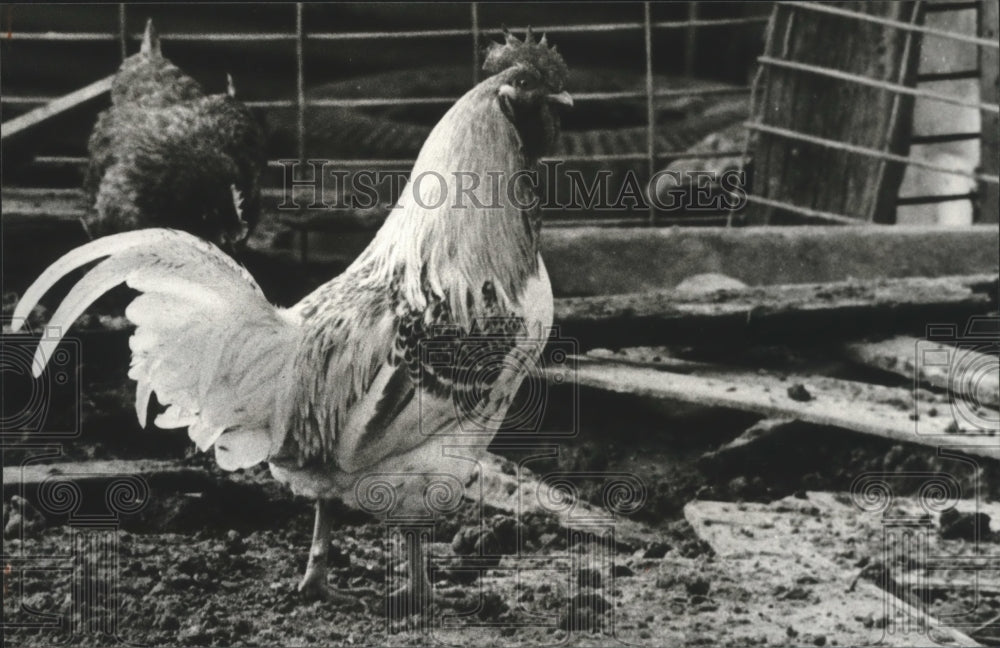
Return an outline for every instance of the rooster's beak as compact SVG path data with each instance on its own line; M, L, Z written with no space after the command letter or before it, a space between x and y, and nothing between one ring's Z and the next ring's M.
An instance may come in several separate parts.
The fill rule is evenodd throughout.
M560 93L548 95L549 101L563 105L571 108L574 104L572 96L568 92L564 91Z

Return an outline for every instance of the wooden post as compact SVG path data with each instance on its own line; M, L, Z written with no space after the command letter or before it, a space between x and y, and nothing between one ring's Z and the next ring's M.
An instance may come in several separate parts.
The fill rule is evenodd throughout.
M1000 115L991 112L981 111L981 172L994 175L1000 173L1000 149L997 142L1000 137ZM1000 71L998 71L998 49L979 47L980 91L980 102L997 104L1000 99ZM980 182L978 189L980 197L976 218L976 222L998 223L1000 208L998 197L1000 189L997 184ZM982 0L979 6L979 36L996 41L998 37L998 0Z
M764 70L755 93L752 122L902 155L907 154L914 98L891 91L768 64ZM905 166L901 162L876 159L851 152L793 140L774 133L754 133L753 195L818 211L849 216L861 221L894 222L894 202ZM912 85L919 53L919 34L850 17L833 15L778 3L775 7L765 46L766 56L865 76L890 83ZM920 2L873 3L855 1L834 3L850 11L910 23L920 20ZM778 206L760 203L748 208L748 221L754 224L767 224L783 211Z

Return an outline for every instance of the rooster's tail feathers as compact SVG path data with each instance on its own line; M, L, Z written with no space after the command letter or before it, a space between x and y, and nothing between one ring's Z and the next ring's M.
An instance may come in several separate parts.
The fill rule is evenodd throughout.
M98 298L122 282L140 291L152 291L202 305L210 305L221 293L229 296L234 292L263 299L260 289L248 273L215 247L186 232L162 229L145 229L101 238L86 244L68 253L50 266L27 290L14 311L12 327L15 332L21 328L27 316L45 293L63 277L73 271L98 259L105 259L82 278L59 306L46 328L46 334L35 353L34 374L39 376L53 351L70 325Z
M152 392L169 408L155 420L158 427L189 427L189 436L205 451L223 435L228 439L225 449L216 448L222 467L244 467L266 459L272 441L270 428L280 376L295 355L298 327L286 316L269 304L248 272L214 246L182 231L147 229L100 238L68 253L46 270L26 292L14 313L14 330L20 329L24 318L47 290L66 274L93 261L104 259L79 280L57 309L35 354L34 373L39 376L66 329L96 299L122 282L142 293L126 308L126 315L137 327L130 341L132 360L129 376L137 382L135 407L140 423L144 425Z

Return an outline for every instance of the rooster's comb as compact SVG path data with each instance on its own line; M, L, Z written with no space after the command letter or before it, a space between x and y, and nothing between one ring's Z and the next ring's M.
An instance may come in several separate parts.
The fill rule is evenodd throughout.
M526 64L534 67L544 76L548 84L555 90L562 90L568 74L568 69L565 62L554 46L550 47L544 34L536 43L534 39L531 27L527 28L523 41L518 39L510 30L504 27L505 44L492 42L487 49L483 70L492 76L517 64Z

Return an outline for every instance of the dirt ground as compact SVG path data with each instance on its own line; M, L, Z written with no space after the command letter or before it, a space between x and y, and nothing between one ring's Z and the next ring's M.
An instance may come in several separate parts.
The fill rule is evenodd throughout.
M696 499L735 502L769 502L811 491L846 492L861 472L954 474L966 494L975 486L983 499L998 499L998 466L982 462L972 469L929 450L814 426L785 430L731 453L705 456L755 423L759 417L741 412L714 410L584 390L572 406L551 408L544 426L559 429L578 424L581 434L559 444L559 456L529 465L536 475L558 470L599 474L615 472L639 476L647 489L644 504L631 518L650 527L660 539L642 544L620 541L612 548L570 535L546 514L516 518L469 502L454 516L436 521L433 529L434 593L428 636L413 627L417 619L388 622L383 597L397 573L388 573L389 531L378 520L345 508L338 512L329 573L330 584L357 593L361 605L353 607L303 599L294 588L305 567L312 526L311 503L294 497L261 468L225 475L209 456L195 453L184 433L138 429L124 375L128 351L121 332L85 339L81 437L62 444L60 460L157 458L208 471L208 482L152 491L138 512L124 515L103 530L92 519L38 518L28 510L17 523L17 504L5 496L5 552L11 568L5 575L4 638L11 645L269 646L274 645L606 645L616 639L634 645L870 645L876 643L885 624L878 609L818 635L809 624L790 623L805 602L820 600L816 583L801 574L762 568L753 578L742 577L697 536L682 514L685 504ZM1000 646L1000 590L928 589L933 615L962 614L983 626L976 636L981 641ZM835 559L840 568L880 585L889 582L877 535L845 539ZM961 536L940 541L944 552L998 554L994 522L975 547ZM845 377L842 369L812 358L795 356L796 371L822 368L825 375ZM789 365L790 354L773 350L744 360L753 366ZM4 449L4 466L15 466L41 448ZM600 482L580 485L581 496L600 506ZM803 541L828 546L832 540L820 530ZM915 494L920 485L901 481L899 495ZM550 395L554 403L573 395L555 390ZM506 453L501 437L493 450ZM51 422L63 416L54 405Z
M34 570L7 576L4 601L5 639L12 645L109 645L256 646L279 645L606 645L613 637L633 645L657 646L672 645L867 645L877 643L884 622L879 609L858 616L834 634L816 634L811 626L789 622L803 605L819 602L818 579L807 574L776 571L763 564L756 579L742 578L698 540L683 520L662 524L662 544L604 555L598 545L567 546L565 532L539 518L523 524L521 554L497 556L495 567L479 572L462 567L455 527L476 522L478 508L470 502L456 518L437 524L432 554L437 556L430 639L404 624L387 622L382 606L387 584L385 527L346 510L332 540L330 584L356 592L367 609L303 599L294 589L306 561L311 526L308 506L248 477L212 493L155 498L143 513L123 521L123 530L114 531L118 557L117 596L77 610L73 605L73 577L97 591L108 582L98 563L105 555L90 552L85 559L39 561ZM53 525L30 533L25 540L7 540L7 551L15 555L66 556L99 530ZM856 538L837 555L861 577L878 581L877 537ZM955 599L938 592L931 607L936 614L970 608L971 593ZM993 594L972 604L976 618L986 624L1000 612L1000 598ZM235 515L233 501L253 497L261 515ZM489 514L485 527L496 532L515 523L508 515ZM111 637L86 624L105 618L110 607L118 614L104 621L118 632ZM958 554L967 548L958 539L943 545ZM493 548L506 553L518 550L501 540ZM10 627L33 623L49 627Z

